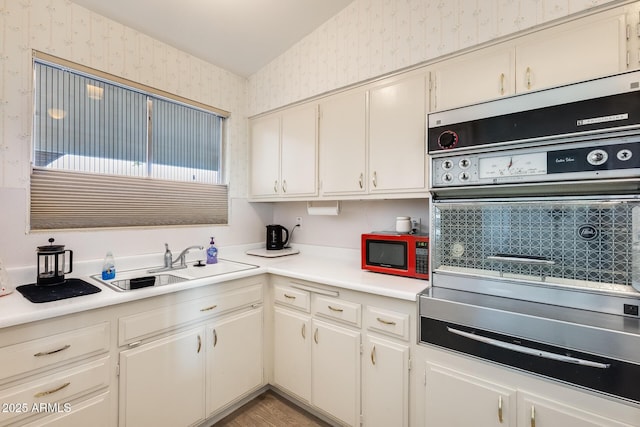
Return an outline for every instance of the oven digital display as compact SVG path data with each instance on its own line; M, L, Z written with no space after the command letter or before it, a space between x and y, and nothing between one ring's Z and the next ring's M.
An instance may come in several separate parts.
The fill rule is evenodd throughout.
M403 241L375 240L367 240L367 264L398 269L406 270L408 266L407 253L407 243Z

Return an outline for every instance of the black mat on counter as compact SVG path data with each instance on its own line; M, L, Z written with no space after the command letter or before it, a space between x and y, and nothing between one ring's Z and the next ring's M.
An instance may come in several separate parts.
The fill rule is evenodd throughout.
M35 284L22 285L16 288L25 298L34 303L41 303L48 302L96 293L101 291L101 289L80 279L71 278L73 279L66 279L64 283L56 285L44 286L39 286Z

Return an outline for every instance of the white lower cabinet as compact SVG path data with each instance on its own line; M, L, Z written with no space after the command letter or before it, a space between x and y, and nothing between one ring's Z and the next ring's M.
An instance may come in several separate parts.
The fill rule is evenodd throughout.
M205 328L201 326L184 332L178 333L120 353L120 426L133 426L175 427L192 425L204 419L205 409L205 350L204 346Z
M207 416L212 415L232 402L263 385L263 359L262 355L263 341L263 307L258 307L249 311L222 319L207 326L206 376L207 380Z
M308 314L299 313L276 306L274 310L273 380L275 385L289 392L306 403L311 403L311 320Z
M438 427L442 426L459 427L474 425L486 427L497 426L516 426L516 390L498 384L437 365L427 363L426 372L426 396L425 405L426 421L425 425L429 427Z
M120 343L132 347L120 352L119 405L119 427L155 426L182 427L195 425L215 415L264 385L263 363L263 310L262 301L263 283L253 279L220 285L224 290L200 290L204 295L175 303L166 299L139 303L148 310L138 310L135 304L127 310L132 313L119 319Z
M424 398L424 425L428 427L464 427L472 425L486 427L497 426L530 427L628 427L640 425L640 414L638 410L626 405L562 385L531 377L525 374L516 374L505 368L494 366L489 368L481 362L463 361L466 367L459 369L455 368L458 357L452 356L447 366L427 362L425 375L426 391Z
M313 338L311 360L311 401L313 405L337 418L348 425L352 426L359 422L360 408L360 348L361 336L360 332L318 320L312 319Z
M377 427L395 426L400 427L409 425L409 346L368 334L365 339L362 375L363 424L368 427L372 426Z
M566 427L631 427L630 424L622 423L610 418L600 416L593 412L594 408L586 406L580 408L566 404L563 404L561 400L552 400L531 394L526 391L518 391L518 425L528 427L553 427L557 426Z
M401 427L410 425L409 391L410 383L410 356L411 342L415 336L416 307L414 302L327 287L311 282L300 283L276 278L273 289L275 303L273 318L273 385L330 418L334 424L349 426L388 426Z

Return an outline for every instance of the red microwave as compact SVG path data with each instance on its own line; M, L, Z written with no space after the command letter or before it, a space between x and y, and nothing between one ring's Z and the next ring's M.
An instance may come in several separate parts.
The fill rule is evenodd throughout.
M361 234L361 263L362 269L382 273L424 279L429 279L429 239L427 235L412 234L384 233L377 233Z

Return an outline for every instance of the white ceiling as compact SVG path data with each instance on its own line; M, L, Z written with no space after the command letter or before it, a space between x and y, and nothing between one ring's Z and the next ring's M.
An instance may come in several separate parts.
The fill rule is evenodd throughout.
M253 74L347 6L352 0L106 0L71 0L77 4L218 66L245 77Z

